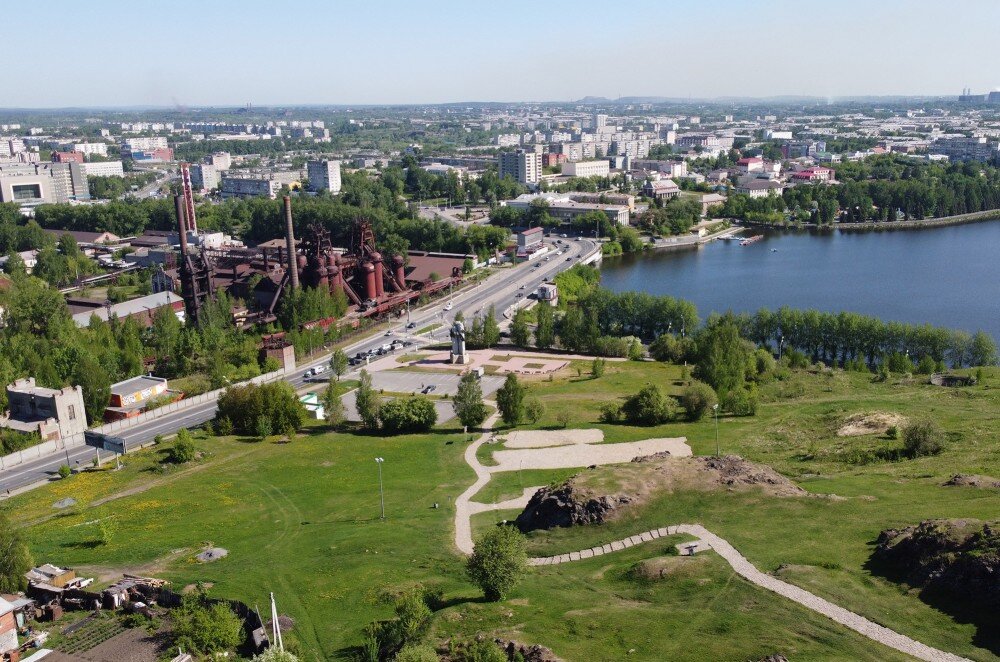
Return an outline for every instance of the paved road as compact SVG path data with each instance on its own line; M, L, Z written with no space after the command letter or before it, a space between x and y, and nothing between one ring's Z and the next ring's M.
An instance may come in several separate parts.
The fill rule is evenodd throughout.
M540 283L578 262L581 255L590 255L598 246L591 240L576 241L564 239L569 252L553 258L537 269L526 263L510 269L503 269L478 285L458 293L452 298L453 309L445 311L446 302L440 301L412 312L410 317L419 329L438 322L448 326L460 309L469 318L493 304L499 315L505 308L522 299L515 297L520 292L526 296ZM86 466L96 455L95 449L83 446L18 465L8 469L0 467L0 498L11 492L34 485L54 477L62 464L68 463L71 467ZM169 435L184 427L196 427L215 417L216 406L214 402L209 402L124 430L121 434L129 445L151 442L157 435ZM377 334L359 341L345 348L349 356L379 347L390 339ZM403 328L405 316L394 330L393 336L410 338L416 343L439 342L447 338L446 331L440 330L431 338L408 336ZM306 369L318 363L325 363L326 358L320 356L305 364L285 379L297 388L307 383L303 376ZM573 258L568 262L564 259L568 256ZM523 283L525 290L518 289Z

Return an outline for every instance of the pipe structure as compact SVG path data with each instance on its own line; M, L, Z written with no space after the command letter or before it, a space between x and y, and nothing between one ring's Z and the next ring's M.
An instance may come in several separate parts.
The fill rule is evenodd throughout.
M286 226L286 243L287 265L290 277L290 287L294 290L299 288L299 284L298 267L296 257L291 205L289 196L284 196L283 201Z
M179 237L181 257L181 264L183 264L187 255L188 244L187 243L187 234L185 218L185 202L182 195L175 195L174 199L175 205L175 210L177 218L177 226Z

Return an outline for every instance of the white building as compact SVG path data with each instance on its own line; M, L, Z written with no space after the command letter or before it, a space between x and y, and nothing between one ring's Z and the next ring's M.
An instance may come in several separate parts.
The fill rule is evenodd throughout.
M122 139L122 146L127 147L129 152L142 152L168 148L168 142L166 137L131 137Z
M589 161L567 162L562 165L562 174L567 176L584 177L607 177L610 173L610 163L606 160Z
M501 179L509 175L518 182L527 185L535 185L539 184L542 167L541 153L518 150L514 152L503 152L498 155L498 174Z
M219 187L220 181L220 176L215 166L210 164L195 164L190 167L191 181L192 187L201 191L208 191Z
M765 138L768 140L791 140L793 137L793 131L767 130L765 133Z
M111 176L120 177L124 177L124 173L122 161L104 161L102 162L87 162L80 164L86 176L100 176L107 177Z
M238 197L251 197L264 196L275 199L283 183L265 176L255 177L242 177L222 176L221 181L221 194L224 199Z
M86 155L94 155L107 156L108 152L108 145L105 143L73 143L65 146L67 147L66 151L73 151L80 152Z
M341 163L337 160L315 160L307 162L307 175L309 182L309 190L317 192L325 190L335 194L340 192L341 188Z
M210 164L219 172L225 171L231 168L232 160L230 153L226 152L216 152L211 155L210 160Z

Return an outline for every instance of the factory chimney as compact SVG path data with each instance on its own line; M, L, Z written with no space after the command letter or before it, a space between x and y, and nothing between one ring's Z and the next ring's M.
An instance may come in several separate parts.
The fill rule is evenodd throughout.
M187 232L185 214L185 201L183 195L175 195L175 208L177 219L177 228L179 236L180 248L180 263L184 266L188 248L187 239Z
M283 199L284 209L284 214L286 225L286 237L287 267L290 273L290 286L294 290L299 288L299 278L294 236L290 197L285 195Z

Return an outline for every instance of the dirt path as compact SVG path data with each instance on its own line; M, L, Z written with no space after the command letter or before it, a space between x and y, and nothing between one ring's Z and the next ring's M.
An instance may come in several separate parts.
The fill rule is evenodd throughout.
M921 660L932 662L968 662L966 658L933 648L851 612L805 590L760 571L729 543L698 524L682 524L648 531L600 546L551 557L531 558L529 564L535 566L555 565L599 556L628 548L666 536L683 533L696 537L700 549L711 548L727 562L735 572L750 582L802 605L872 640ZM472 554L474 547L471 526L471 516L476 513L494 509L523 506L530 497L529 489L520 497L492 505L471 502L471 498L490 481L491 472L498 467L485 468L476 457L480 446L492 438L492 428L500 414L495 414L484 423L484 434L466 449L464 458L477 475L476 481L456 499L455 530L455 545L464 555ZM538 467L523 466L524 470Z

